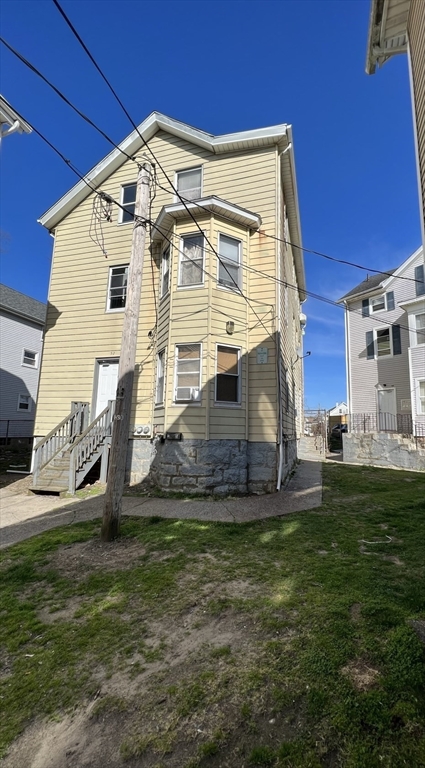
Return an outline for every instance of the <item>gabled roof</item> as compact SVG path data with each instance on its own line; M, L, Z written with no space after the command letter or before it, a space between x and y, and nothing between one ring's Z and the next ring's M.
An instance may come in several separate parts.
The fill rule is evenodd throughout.
M0 284L0 309L3 309L10 313L43 325L45 322L47 305L39 301L17 291L5 285Z
M98 187L127 160L121 149L128 155L133 156L160 130L184 139L215 154L260 148L264 147L277 146L280 152L281 174L287 210L291 242L295 245L294 257L300 289L305 290L305 279L302 252L301 230L292 134L292 127L288 123L257 129L215 136L154 111L128 136L110 153L86 174L85 178L91 187ZM92 192L84 181L80 181L40 217L39 222L50 231Z
M374 74L377 66L382 66L390 57L407 51L407 23L411 0L372 0L369 28L366 64L366 74Z
M258 214L254 213L235 205L215 196L211 196L191 202L186 202L186 207L191 211L204 210L207 212L214 213L248 228L258 230L261 225L261 218ZM154 224L153 240L162 240L164 235L170 228L174 220L187 217L187 212L185 206L180 202L166 205L162 208Z
M363 294L368 293L382 286L389 274L393 274L396 270L392 268L391 270L387 270L385 276L381 273L370 276L368 275L365 280L364 280L338 300L338 304L349 298L353 298Z

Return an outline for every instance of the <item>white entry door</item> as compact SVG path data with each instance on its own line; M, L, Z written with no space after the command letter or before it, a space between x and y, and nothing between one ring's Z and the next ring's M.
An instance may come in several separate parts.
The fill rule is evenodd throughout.
M378 402L378 427L379 431L397 431L397 422L396 395L395 388L386 388L377 390Z
M104 360L98 361L98 375L97 392L95 408L95 419L107 406L109 400L115 400L118 378L118 367L119 361L115 359L113 360Z

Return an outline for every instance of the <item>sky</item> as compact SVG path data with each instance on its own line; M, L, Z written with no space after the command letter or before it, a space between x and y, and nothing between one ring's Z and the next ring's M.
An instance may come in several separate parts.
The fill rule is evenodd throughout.
M303 241L304 247L383 271L396 267L420 245L420 223L407 56L396 56L373 76L365 75L365 66L370 0L136 0L61 0L64 9L119 94L136 124L155 110L217 135L283 123L292 124ZM3 232L0 281L41 301L47 301L52 239L36 220L78 180L71 170L34 134L5 137L0 152L1 228ZM133 128L50 0L1 0L1 35L50 79L75 104L119 143ZM81 172L86 172L110 151L110 145L4 48L0 46L0 90L10 103L70 159ZM346 399L343 309L309 298L303 307L307 318L305 350L312 353L305 361L305 402L307 408L327 407ZM364 279L365 272L304 253L308 290L335 300Z

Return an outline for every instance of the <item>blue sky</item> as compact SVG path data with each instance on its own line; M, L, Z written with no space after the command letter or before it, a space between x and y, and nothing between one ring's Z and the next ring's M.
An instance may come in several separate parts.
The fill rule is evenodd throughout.
M396 267L420 245L419 212L407 56L396 57L370 78L364 71L370 0L196 0L144 2L139 0L63 1L62 5L111 81L137 123L154 109L215 134L289 122L293 129L304 246L377 269ZM47 299L52 241L36 219L76 182L76 177L35 135L6 137L1 149L2 230L7 233L2 256L1 282L41 300ZM56 84L80 108L118 143L132 128L50 0L2 0L2 35ZM1 93L84 173L109 151L110 146L1 46ZM305 348L313 353L305 362L305 395L307 407L329 406L346 397L345 382L343 311L310 298L303 307L308 317ZM334 300L363 279L365 273L306 254L307 288Z

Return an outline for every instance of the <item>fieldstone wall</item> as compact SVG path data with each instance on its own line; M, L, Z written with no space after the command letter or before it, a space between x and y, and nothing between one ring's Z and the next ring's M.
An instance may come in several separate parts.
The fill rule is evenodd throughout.
M351 433L343 434L343 460L351 463L368 464L378 466L425 471L425 441L421 442L421 438L416 442L414 438L406 437L397 434L376 432L363 434Z
M127 481L132 485L147 481L164 490L225 495L232 493L270 493L276 490L278 455L277 446L273 443L250 442L242 440L199 440L167 441L163 443L159 440L130 439L127 460ZM284 466L284 476L291 470L296 457L296 441L288 445L288 462Z

